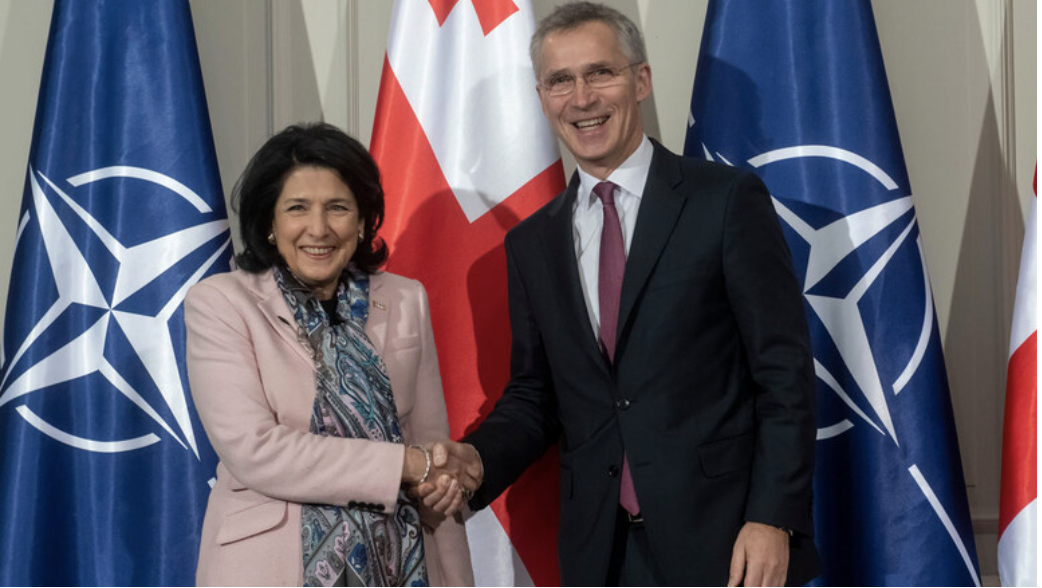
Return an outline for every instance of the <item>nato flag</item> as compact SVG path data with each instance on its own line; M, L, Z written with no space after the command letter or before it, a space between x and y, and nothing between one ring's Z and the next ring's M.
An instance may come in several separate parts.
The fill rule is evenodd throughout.
M232 249L187 0L57 1L54 6L21 210L17 222L15 255L6 308L0 377L0 585L192 585L200 530L216 459L200 425L185 382L182 301L188 288L208 273L227 270Z
M979 585L977 560L938 330L912 197L869 0L802 0L798 2L710 1L693 93L685 153L755 170L771 191L803 285L817 374L818 434L815 482L815 539L824 562L818 582L825 585Z

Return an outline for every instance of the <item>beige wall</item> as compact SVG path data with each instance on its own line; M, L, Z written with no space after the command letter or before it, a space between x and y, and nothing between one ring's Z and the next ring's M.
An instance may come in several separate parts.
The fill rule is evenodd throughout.
M1036 157L1036 6L1033 0L877 0L873 3L919 218L944 343L982 567L985 575L994 575L1002 401L1010 316L1025 214L1030 210L1031 179ZM270 132L290 122L324 117L369 143L391 8L390 1L354 0L192 0L192 6L221 172L227 192L248 158ZM0 0L0 187L0 221L9 228L0 232L0 293L6 294L16 219L21 197L51 3L37 0ZM654 72L655 95L644 108L648 131L676 151L682 146L706 0L615 0L608 2L642 23ZM534 0L537 16L544 14L557 2Z

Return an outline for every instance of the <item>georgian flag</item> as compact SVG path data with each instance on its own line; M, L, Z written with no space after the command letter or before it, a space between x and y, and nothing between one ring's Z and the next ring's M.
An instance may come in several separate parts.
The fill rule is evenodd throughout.
M458 439L488 414L509 379L510 336L503 243L504 233L564 188L563 170L553 136L541 112L527 48L535 23L529 2L522 0L398 0L394 7L375 120L371 151L380 166L386 195L386 218L382 234L391 248L388 270L421 280L428 291L452 435ZM558 585L556 534L559 518L557 452L550 452L489 508L475 514L467 523L477 585Z
M1036 193L1025 233L1012 327L1006 394L1001 483L998 553L999 578L1005 586L1037 586L1037 296L1037 197Z

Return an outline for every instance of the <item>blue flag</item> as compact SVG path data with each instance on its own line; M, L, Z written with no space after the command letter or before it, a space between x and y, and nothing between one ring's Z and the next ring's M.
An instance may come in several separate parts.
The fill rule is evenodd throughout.
M230 237L202 83L190 11L186 0L57 1L53 10L22 205L17 222L15 255L6 309L0 373L0 585L180 585L193 584L200 530L216 459L196 415L186 383L182 300L187 289L205 275L230 267Z
M823 560L823 572L817 581L825 585L979 585L978 566L940 341L913 203L875 25L869 1L732 2L710 1L697 69L685 153L757 171L770 189L803 286L815 360L818 434L814 495L815 539Z

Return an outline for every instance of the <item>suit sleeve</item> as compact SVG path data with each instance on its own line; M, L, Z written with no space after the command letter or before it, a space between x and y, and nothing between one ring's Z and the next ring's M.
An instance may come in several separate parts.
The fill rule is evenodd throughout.
M557 411L557 401L542 335L531 306L528 286L525 282L516 251L513 234L508 234L505 244L507 258L508 294L512 335L511 360L511 376L503 395L481 425L462 441L474 444L482 458L485 473L484 482L468 505L475 510L488 505L511 484L557 440L561 429Z
M393 511L400 486L404 445L367 440L319 436L281 423L266 394L249 330L235 303L216 287L201 282L190 290L185 302L185 319L187 330L187 367L194 401L207 434L221 461L238 482L259 493L285 501L346 506L351 501L382 505L385 512ZM289 361L293 358L265 358L269 361Z
M755 399L756 438L750 487L745 519L790 529L811 536L811 501L815 432L812 359L801 290L777 216L766 188L755 175L745 174L735 185L727 205L723 243L726 291L734 312L756 390Z

